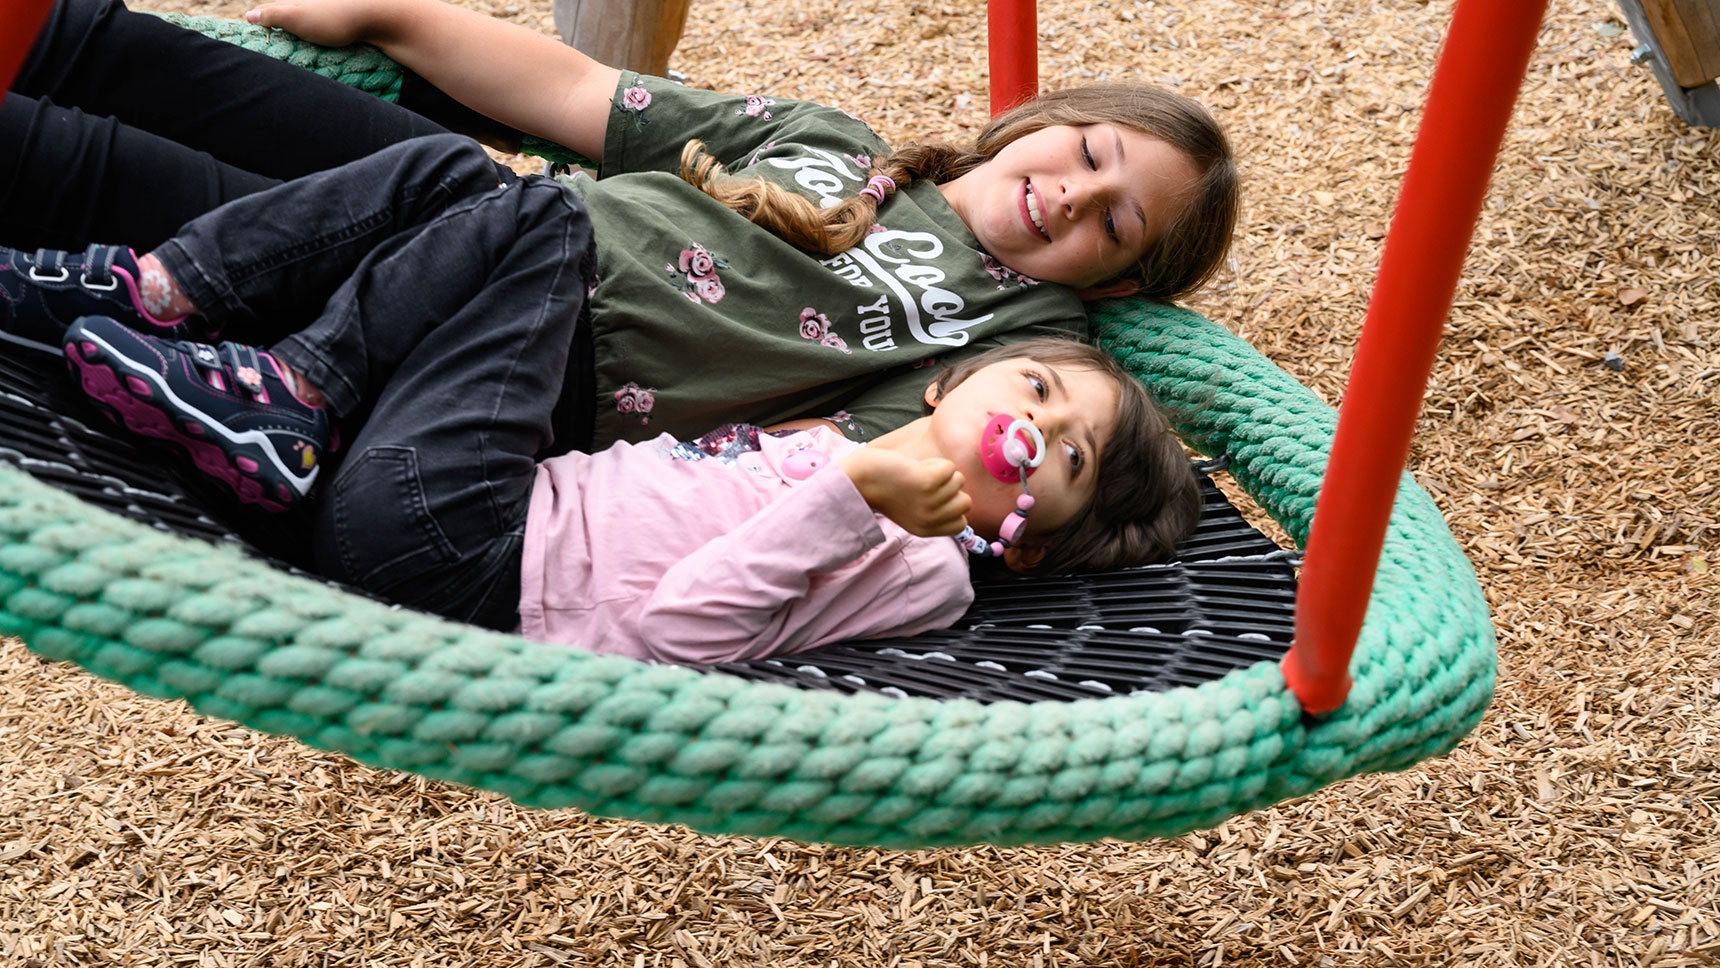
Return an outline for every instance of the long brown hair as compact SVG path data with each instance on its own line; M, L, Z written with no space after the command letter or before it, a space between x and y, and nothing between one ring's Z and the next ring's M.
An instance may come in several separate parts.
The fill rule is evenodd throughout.
M1068 522L1051 533L1031 538L1022 548L1043 553L1025 572L1041 574L1115 569L1146 564L1167 556L1198 525L1202 501L1188 455L1171 429L1167 417L1146 388L1104 350L1072 339L1042 338L1004 345L945 368L932 383L937 400L979 369L1000 361L1025 357L1047 364L1066 364L1093 369L1111 378L1119 390L1113 433L1100 450L1093 498Z
M1048 126L1108 123L1132 129L1177 148L1199 173L1196 183L1177 216L1148 247L1139 261L1115 280L1134 283L1137 295L1168 301L1193 293L1223 266L1239 214L1240 192L1237 166L1226 135L1207 110L1196 101L1163 89L1137 85L1096 85L1046 93L993 119L968 149L943 143L907 145L877 160L867 174L888 176L899 190L919 179L938 184L955 179L987 162L1011 142ZM737 212L802 249L831 256L858 243L874 223L880 203L868 195L857 195L824 210L804 197L760 178L732 178L696 139L687 143L681 158L681 177Z

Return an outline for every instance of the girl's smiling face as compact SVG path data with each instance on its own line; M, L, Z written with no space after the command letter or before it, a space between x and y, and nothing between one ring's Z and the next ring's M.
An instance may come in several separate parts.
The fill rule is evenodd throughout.
M1072 286L1088 297L1123 293L1092 289L1119 276L1141 257L1194 194L1199 174L1190 160L1172 145L1125 126L1103 123L1083 126L1053 125L1012 141L983 165L938 187L987 253L1015 272L1037 279Z
M1027 538L1044 535L1071 521L1090 501L1095 491L1100 453L1114 432L1119 391L1111 377L1092 368L1070 363L1045 363L1026 356L984 365L938 398L935 384L927 388L926 400L934 406L930 419L930 435L941 455L954 462L964 478L963 489L974 502L967 520L983 537L994 538L1022 492L1021 484L1001 481L987 472L981 452L989 421L1001 414L1032 421L1045 441L1045 460L1026 481L1036 502L1027 519Z

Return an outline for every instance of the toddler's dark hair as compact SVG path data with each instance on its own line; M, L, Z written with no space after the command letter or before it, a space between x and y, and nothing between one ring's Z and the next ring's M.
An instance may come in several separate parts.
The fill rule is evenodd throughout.
M1038 574L1104 570L1143 565L1167 556L1198 524L1203 499L1188 457L1166 415L1146 388L1105 351L1074 339L1042 338L1004 345L945 368L933 382L938 399L978 370L995 362L1026 357L1040 362L1090 368L1110 377L1118 388L1115 429L1097 457L1097 476L1093 498L1070 521L1054 532L1035 538L1031 544L1044 550L1041 559L1027 571Z

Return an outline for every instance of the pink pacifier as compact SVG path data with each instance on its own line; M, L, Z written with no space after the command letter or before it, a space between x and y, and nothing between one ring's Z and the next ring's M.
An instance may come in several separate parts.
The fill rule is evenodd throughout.
M1007 549L1018 542L1035 499L1027 490L1026 480L1045 459L1045 446L1043 435L1031 421L1004 414L993 418L987 425L980 444L981 464L993 477L1005 483L1022 483L1023 494L1017 498L1016 506L999 526L999 540L990 542L979 536L970 525L954 538L971 554L982 556L1002 556Z
M1031 421L1020 419L1008 414L999 414L987 424L980 443L980 454L983 467L996 479L1005 483L1018 483L1044 462L1045 446L1043 435Z

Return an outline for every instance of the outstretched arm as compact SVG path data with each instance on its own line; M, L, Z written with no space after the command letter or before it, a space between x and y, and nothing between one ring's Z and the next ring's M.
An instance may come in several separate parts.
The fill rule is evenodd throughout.
M359 42L371 43L460 102L521 131L558 143L597 161L602 159L605 129L619 72L554 39L519 25L435 0L269 0L245 15L250 22L282 29L317 44L339 47Z

